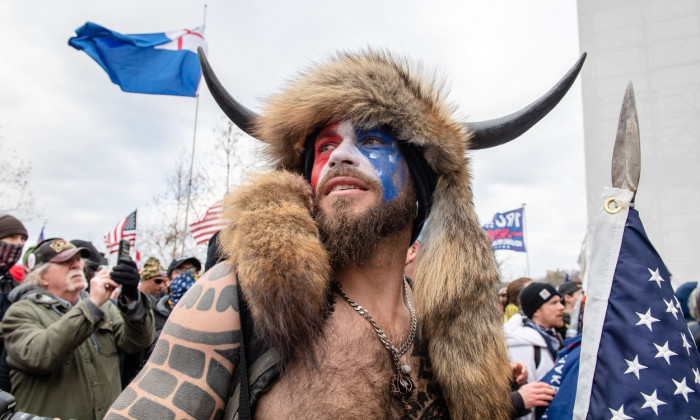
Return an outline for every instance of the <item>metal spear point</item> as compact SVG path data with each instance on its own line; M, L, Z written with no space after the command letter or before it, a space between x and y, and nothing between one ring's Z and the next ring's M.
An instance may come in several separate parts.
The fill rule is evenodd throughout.
M633 192L637 191L640 175L640 143L639 126L633 87L632 81L627 86L620 114L615 144L614 146L612 164L612 186L616 188L629 190Z

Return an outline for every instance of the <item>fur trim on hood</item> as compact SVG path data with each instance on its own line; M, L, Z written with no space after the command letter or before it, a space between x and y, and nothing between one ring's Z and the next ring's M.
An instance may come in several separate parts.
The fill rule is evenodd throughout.
M498 281L498 269L490 243L478 220L473 207L467 157L469 135L464 126L452 116L454 110L447 105L438 83L427 79L404 61L385 53L370 51L358 54L342 53L327 63L310 69L296 78L279 94L270 99L265 110L255 122L255 136L266 143L266 151L277 168L301 173L303 149L306 138L326 124L349 119L367 127L387 125L397 131L398 138L418 148L437 176L431 212L426 222L414 280L415 304L428 338L431 363L453 419L506 419L509 415L510 370L502 327L502 314L497 310L495 287ZM291 352L298 343L317 337L325 315L330 270L325 252L317 237L317 228L311 216L310 189L302 178L281 172L256 179L266 188L243 187L227 201L227 217L234 222L222 234L222 243L240 275L240 280L256 321L267 332L278 337L272 341ZM301 315L288 320L290 314Z

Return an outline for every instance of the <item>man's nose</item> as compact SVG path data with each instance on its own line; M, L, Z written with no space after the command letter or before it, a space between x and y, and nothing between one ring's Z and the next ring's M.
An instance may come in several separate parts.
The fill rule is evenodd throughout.
M331 153L328 163L329 167L358 166L359 164L359 151L355 145L354 140L346 137L342 141Z
M82 262L80 258L79 257L77 258L73 258L70 262L70 268L73 269L79 269L81 268Z

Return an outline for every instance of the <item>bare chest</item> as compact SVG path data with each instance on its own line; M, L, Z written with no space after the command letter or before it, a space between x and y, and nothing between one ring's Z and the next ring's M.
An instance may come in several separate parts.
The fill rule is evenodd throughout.
M334 313L326 327L325 340L313 345L318 361L317 367L309 367L299 363L292 363L273 386L260 400L256 408L255 417L262 419L297 418L314 419L345 418L408 419L433 418L449 418L438 388L433 379L425 347L419 331L413 346L402 358L402 362L411 365L411 377L416 387L406 401L392 396L390 383L395 370L388 351L379 341L375 333L364 319L351 312L348 317Z

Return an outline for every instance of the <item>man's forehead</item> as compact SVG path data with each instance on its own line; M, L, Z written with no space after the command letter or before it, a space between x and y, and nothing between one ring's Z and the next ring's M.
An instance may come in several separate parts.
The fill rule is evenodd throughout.
M544 303L551 303L560 302L561 300L561 299L560 295L555 294Z
M374 125L364 122L358 122L351 120L341 120L333 122L327 124L320 129L316 137L317 138L337 132L341 125L352 127L357 134L357 132L374 130L379 131L392 136L392 137L396 137L396 130L388 125Z

